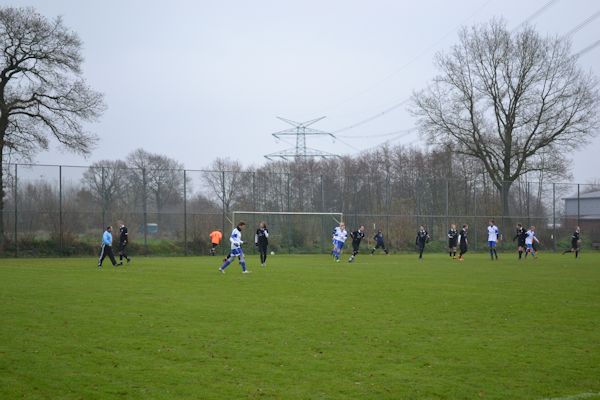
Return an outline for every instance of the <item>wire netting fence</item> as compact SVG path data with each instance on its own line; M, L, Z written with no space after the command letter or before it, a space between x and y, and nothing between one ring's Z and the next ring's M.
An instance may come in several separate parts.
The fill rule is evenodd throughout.
M209 232L220 228L227 238L232 225L231 216L234 210L264 211L260 219L273 220L271 245L276 251L294 253L327 251L334 222L320 217L269 216L269 212L301 212L342 213L349 230L365 224L368 239L381 229L392 252L413 250L416 231L420 224L426 226L432 238L431 248L440 250L446 247L446 234L450 224L469 224L471 249L485 249L487 222L494 218L504 237L500 247L513 248L514 226L519 222L526 226L535 225L544 250L555 250L568 247L574 226L581 225L584 248L600 247L600 189L588 184L515 181L508 191L508 201L503 202L502 188L498 188L483 175L468 179L400 179L391 174L371 174L359 175L245 172L62 166L51 165L7 164L3 166L4 200L2 210L3 256L30 256L94 254L97 250L104 227L123 221L129 227L131 253L163 255L209 255ZM248 217L249 227L245 241L250 241L259 217ZM224 243L220 250L227 252L228 244Z

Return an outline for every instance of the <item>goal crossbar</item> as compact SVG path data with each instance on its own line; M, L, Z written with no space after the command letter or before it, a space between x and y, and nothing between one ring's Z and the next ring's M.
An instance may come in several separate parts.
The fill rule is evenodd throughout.
M302 215L325 216L330 216L338 223L343 222L343 213L339 212L292 212L270 211L232 211L232 226L235 227L236 219L236 215L240 214L263 215ZM339 216L339 219L336 219L335 216Z

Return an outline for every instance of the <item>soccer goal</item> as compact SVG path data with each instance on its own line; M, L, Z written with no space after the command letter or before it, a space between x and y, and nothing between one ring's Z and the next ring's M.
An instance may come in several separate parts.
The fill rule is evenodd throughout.
M282 212L260 211L232 211L232 227L241 221L246 222L247 227L243 237L246 243L253 242L255 233L261 220L265 222L269 231L269 250L274 252L293 253L323 253L331 250L331 235L334 227L343 221L343 213L335 212Z

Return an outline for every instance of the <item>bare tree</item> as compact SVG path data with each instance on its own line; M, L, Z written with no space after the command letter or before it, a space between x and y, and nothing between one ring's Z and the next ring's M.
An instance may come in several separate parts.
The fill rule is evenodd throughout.
M90 191L94 199L101 205L103 212L109 209L119 197L119 193L123 193L123 190L126 186L127 172L128 172L126 163L119 160L113 161L105 160L93 163L83 175L82 182L86 188Z
M175 160L162 155L150 153L142 149L137 149L128 155L127 160L127 164L134 168L129 171L129 182L134 191L138 204L147 205L150 199L155 206L156 213L159 219L162 212L166 206L177 203L183 199L183 165Z
M50 21L32 8L22 8L0 7L0 165L8 154L13 153L25 158L31 157L38 149L47 149L49 138L53 138L71 150L84 154L88 153L95 142L95 137L85 131L82 122L96 120L105 108L102 95L89 87L82 77L81 65L83 61L81 54L82 43L77 34L67 29L60 18ZM0 170L0 238L3 237L4 186L2 168Z
M560 155L586 143L598 127L598 114L599 96L597 79L589 73L584 72L577 66L577 57L571 54L570 42L563 38L543 38L529 26L513 34L508 30L504 21L493 20L485 25L461 29L458 43L446 54L438 54L435 61L440 73L426 90L414 94L412 112L418 119L420 131L431 143L450 148L454 151L480 160L494 185L502 193L502 206L505 214L509 212L509 191L514 181L524 174L544 170L568 170ZM555 154L551 160L543 154Z
M209 165L208 170L204 174L204 179L207 185L213 192L217 199L221 201L224 206L224 210L227 214L230 211L236 190L240 184L242 167L238 161L233 161L229 159L217 158Z

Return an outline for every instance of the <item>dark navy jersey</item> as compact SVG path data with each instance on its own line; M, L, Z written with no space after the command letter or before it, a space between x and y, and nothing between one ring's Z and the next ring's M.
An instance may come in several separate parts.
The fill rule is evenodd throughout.
M352 244L355 246L359 246L361 241L365 236L364 232L358 230L350 233L350 235L352 239Z
M460 232L460 244L462 245L466 245L467 243L467 236L468 236L467 232L463 227Z
M513 240L517 239L519 242L523 242L524 243L527 236L526 230L522 227L516 229L516 234Z
M126 226L122 226L119 230L120 234L120 242L123 243L128 242L128 230Z
M455 241L457 239L458 235L458 231L455 229L450 229L448 232L448 237L450 241Z
M576 242L580 240L580 233L576 231L575 231L572 236L572 242Z
M428 232L425 230L419 230L417 233L416 239L416 243L419 244L423 244L426 242L429 237Z
M378 232L374 237L373 239L378 243L376 244L383 244L384 242L384 236L382 232Z
M257 228L255 239L256 237L256 243L259 245L268 245L268 229L264 228L264 229L259 228L258 230Z

